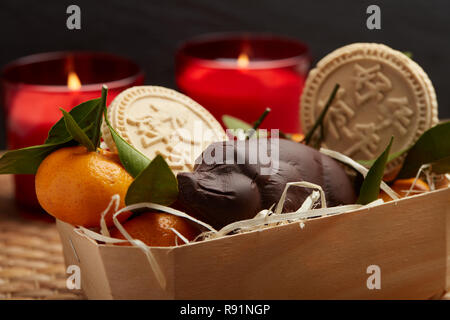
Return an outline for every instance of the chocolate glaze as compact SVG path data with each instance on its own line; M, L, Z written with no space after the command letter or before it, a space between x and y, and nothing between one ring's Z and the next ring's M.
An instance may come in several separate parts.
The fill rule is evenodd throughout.
M177 175L179 186L179 202L186 210L190 214L218 229L232 222L252 218L260 211L269 208L278 202L287 182L306 181L322 186L325 192L328 206L333 206L352 203L356 202L356 196L352 183L342 168L336 161L312 148L292 141L283 139L279 139L279 157L272 150L271 144L264 139L257 139L259 149L263 144L267 146L267 154L271 155L270 159L274 170L269 174L263 168L268 168L263 158L258 157L256 164L249 156L249 144L251 140L228 141L213 143L206 149L198 160L193 172L184 172ZM291 212L297 210L312 190L300 187L291 187L288 191L283 212ZM234 164L220 163L225 161L226 154L234 156ZM208 155L218 155L222 161L205 160ZM216 151L220 148L225 148L222 156ZM242 164L235 164L237 159L243 159Z

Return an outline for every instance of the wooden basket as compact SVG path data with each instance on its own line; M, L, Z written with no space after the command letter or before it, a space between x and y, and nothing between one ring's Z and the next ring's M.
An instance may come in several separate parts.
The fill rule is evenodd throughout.
M307 220L303 228L296 223L176 247L151 249L165 275L168 286L161 288L144 253L139 248L100 244L76 231L71 225L58 221L57 225L62 239L66 265L76 264L81 267L82 288L89 299L425 299L442 294L450 284L450 188L447 188L351 212ZM368 267L374 265L380 268L381 289L369 289L367 285L369 276Z

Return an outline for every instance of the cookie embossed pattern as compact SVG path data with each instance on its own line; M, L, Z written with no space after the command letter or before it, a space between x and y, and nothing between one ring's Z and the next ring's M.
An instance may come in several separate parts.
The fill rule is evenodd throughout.
M204 108L188 97L173 90L156 86L140 86L127 89L114 99L109 108L108 117L111 124L114 128L125 140L151 159L159 154L164 157L173 172L192 171L196 159L207 146L213 142L227 140L226 134L216 119ZM115 146L107 126L103 123L102 132L106 145L115 152Z
M336 150L358 160L367 160L376 158L388 143L391 136L395 136L392 152L398 152L413 144L424 131L437 124L437 102L435 92L430 80L421 67L401 52L380 44L370 43L355 43L336 50L322 59L310 73L307 79L301 101L301 118L303 130L308 131L313 125L324 106L329 94L336 83L340 83L340 88L325 118L324 124L326 133L322 143L324 147ZM398 158L387 165L387 172L392 172L404 159Z

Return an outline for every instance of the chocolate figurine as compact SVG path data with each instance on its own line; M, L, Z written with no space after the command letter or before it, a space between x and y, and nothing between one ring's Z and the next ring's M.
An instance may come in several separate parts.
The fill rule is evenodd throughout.
M250 139L248 140L236 140L213 143L204 151L198 160L193 172L182 172L177 175L179 186L179 201L189 214L194 216L218 229L232 222L252 218L260 211L269 208L278 202L287 182L307 181L322 186L325 193L328 206L334 206L355 203L356 195L351 182L341 166L333 159L308 146L285 139ZM312 190L301 187L291 187L288 191L283 212L292 212L297 210Z

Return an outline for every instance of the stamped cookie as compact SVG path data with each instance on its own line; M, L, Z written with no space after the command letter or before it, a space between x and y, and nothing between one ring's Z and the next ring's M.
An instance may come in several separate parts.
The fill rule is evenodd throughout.
M437 123L437 102L434 89L427 75L420 66L401 52L381 44L369 43L355 43L338 49L324 57L309 74L301 98L301 120L303 131L307 132L313 125L329 97L335 85L339 83L340 87L324 121L325 134L323 146L340 152L357 160L370 160L379 156L389 142L390 138L394 135L394 142L391 149L392 153L405 149L416 141L422 133ZM393 171L401 163L402 159L396 159L387 165L387 172Z
M112 102L108 110L108 118L112 126L125 140L152 160L158 153L164 157L171 168L175 173L183 171L193 171L195 160L210 143L227 140L226 134L217 120L204 108L188 97L171 89L155 86L136 86L122 92ZM105 123L103 123L102 132L105 143L112 150L116 150L115 144Z

